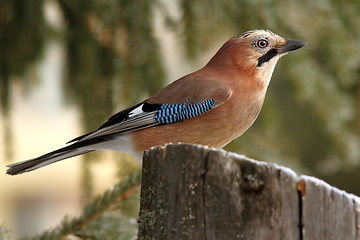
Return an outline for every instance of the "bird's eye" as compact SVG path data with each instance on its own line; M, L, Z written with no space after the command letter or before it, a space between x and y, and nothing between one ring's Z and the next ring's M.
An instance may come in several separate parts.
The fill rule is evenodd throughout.
M260 48L266 48L269 44L268 40L265 39L261 39L256 42L256 46Z

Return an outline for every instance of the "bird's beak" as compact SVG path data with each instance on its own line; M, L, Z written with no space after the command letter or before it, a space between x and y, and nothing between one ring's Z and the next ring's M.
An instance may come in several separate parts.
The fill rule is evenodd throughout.
M286 44L281 46L278 46L277 50L279 54L290 52L288 51L293 51L301 48L306 45L308 45L304 42L299 40L287 40Z

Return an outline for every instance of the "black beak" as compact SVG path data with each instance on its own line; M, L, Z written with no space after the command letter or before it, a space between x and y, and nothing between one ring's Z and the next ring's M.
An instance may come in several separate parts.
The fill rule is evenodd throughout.
M304 42L299 40L287 40L287 41L286 45L280 46L277 49L278 53L287 53L287 52L296 50L301 48L306 45L308 45Z

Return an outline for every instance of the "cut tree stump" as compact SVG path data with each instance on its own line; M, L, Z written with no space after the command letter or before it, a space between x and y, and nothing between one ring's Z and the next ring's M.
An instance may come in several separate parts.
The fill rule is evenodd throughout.
M212 240L218 239L275 240L279 239L290 240L345 240L360 239L360 198L330 186L322 181L308 176L298 176L290 169L273 164L255 161L248 158L221 150L211 149L203 146L182 144L170 144L163 147L153 148L145 153L143 163L143 175L141 191L141 199L139 219L139 239L169 239L174 240L181 239Z

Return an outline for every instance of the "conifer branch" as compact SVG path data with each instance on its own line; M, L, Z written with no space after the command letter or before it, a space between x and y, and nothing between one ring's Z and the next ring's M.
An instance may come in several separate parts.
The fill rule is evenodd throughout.
M81 216L70 219L66 217L65 218L60 225L51 230L43 232L42 234L28 238L23 238L28 240L37 239L45 240L48 239L65 239L69 235L75 235L87 226L92 222L104 214L108 210L116 204L126 199L139 188L141 181L141 170L136 170L128 176L121 182L116 184L113 188L106 191L103 195L96 198L85 208Z

